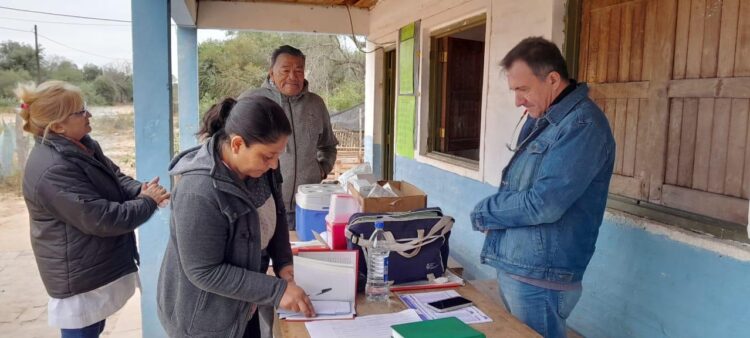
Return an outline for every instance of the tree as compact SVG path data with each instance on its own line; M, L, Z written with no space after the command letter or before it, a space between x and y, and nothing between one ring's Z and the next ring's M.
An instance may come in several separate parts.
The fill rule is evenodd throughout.
M13 41L7 41L0 43L0 69L5 70L24 71L35 74L37 70L36 63L36 54L35 50L32 46ZM42 50L40 46L40 56L41 58Z
M51 60L45 62L45 78L64 81L77 85L84 81L84 73L80 70L76 64L66 59L56 56L51 58Z
M15 102L15 96L14 91L19 83L27 82L32 80L32 76L25 70L0 70L0 98L4 98L11 102Z
M84 81L90 82L93 81L99 76L103 73L101 68L93 64L85 64L82 70L84 79Z
M61 80L74 84L81 89L88 104L93 105L125 104L131 103L133 94L131 65L127 62L115 63L101 67L91 64L87 64L81 68L70 60L54 55L47 57L40 53L41 75L41 81L54 80ZM0 106L12 106L16 104L17 100L13 92L19 83L35 80L37 72L35 50L29 45L11 41L0 43Z
M306 78L310 85L309 89L322 97L327 103L331 111L343 110L362 102L364 97L364 55L346 43L345 37L329 35L245 32L227 34L233 38L223 41L208 40L199 46L199 82L201 111L205 111L212 104L226 96L237 96L247 89L260 87L266 78L270 64L270 56L273 50L279 46L289 44L302 50L306 55Z
M105 66L102 70L102 75L99 75L92 83L94 93L98 96L107 104L120 104L132 102L133 89L132 84L132 76L127 72L130 68L119 66Z

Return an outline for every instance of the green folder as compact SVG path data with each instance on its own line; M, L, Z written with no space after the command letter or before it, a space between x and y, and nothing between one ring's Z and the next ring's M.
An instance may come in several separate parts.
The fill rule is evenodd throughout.
M444 318L396 325L391 326L393 338L486 338L484 334L476 330L455 317Z

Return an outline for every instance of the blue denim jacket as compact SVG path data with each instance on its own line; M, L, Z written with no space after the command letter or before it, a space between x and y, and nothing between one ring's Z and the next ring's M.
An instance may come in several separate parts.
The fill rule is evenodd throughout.
M497 193L484 199L478 203L471 215L473 230L487 232L481 256L482 263L519 276L562 283L579 282L594 252L599 227L602 222L615 155L615 144L609 124L603 112L588 97L588 86L582 82L558 103L552 106L544 116L539 119L532 134L514 155L503 171L501 184Z

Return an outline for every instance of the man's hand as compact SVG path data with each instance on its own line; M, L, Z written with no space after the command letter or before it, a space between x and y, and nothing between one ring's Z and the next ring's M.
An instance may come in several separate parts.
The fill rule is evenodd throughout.
M283 267L279 272L279 277L284 280L288 282L294 282L294 272L293 265L290 264Z

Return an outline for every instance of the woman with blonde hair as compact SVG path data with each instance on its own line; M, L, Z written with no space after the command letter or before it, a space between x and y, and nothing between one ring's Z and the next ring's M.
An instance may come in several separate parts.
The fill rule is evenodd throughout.
M98 337L103 330L106 318L119 310L134 293L139 282L136 263L138 259L134 230L150 218L159 203L169 198L169 194L158 182L158 178L149 183L142 183L124 174L102 151L98 143L89 136L91 115L85 106L81 91L73 85L60 81L49 81L38 86L28 85L18 87L16 94L22 102L20 114L24 121L24 130L34 136L35 144L27 160L23 182L23 193L30 217L32 247L43 283L50 298L48 305L49 325L60 328L62 337Z

